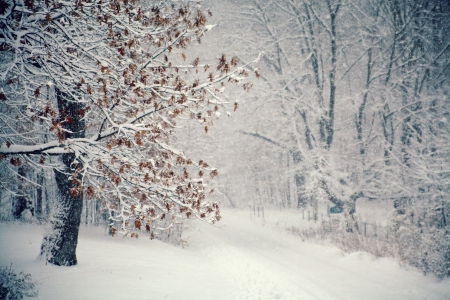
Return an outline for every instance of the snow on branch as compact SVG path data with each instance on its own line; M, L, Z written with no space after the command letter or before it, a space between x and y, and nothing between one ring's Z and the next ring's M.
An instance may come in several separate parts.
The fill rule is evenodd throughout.
M182 150L173 148L170 141L177 128L177 119L181 116L188 116L206 128L212 124L211 118L220 116L219 111L230 104L224 93L226 85L250 89L252 83L244 81L252 72L251 67L255 62L242 64L234 57L230 59L224 54L219 58L217 66L201 65L199 56L188 64L186 54L178 55L193 43L199 42L206 31L210 31L215 26L207 24L207 17L200 7L193 7L189 4L174 5L171 1L160 1L145 9L136 1L121 1L67 2L50 3L31 0L23 3L5 1L6 8L0 19L0 29L2 57L0 104L0 159L10 159L13 169L27 163L34 168L55 168L46 156L61 156L72 171L70 195L99 199L110 212L111 221L116 230L125 234L145 230L153 237L158 222L176 222L183 218L195 217L213 223L221 219L218 204L206 200L208 180L218 175L217 171L201 160L197 163L186 157Z

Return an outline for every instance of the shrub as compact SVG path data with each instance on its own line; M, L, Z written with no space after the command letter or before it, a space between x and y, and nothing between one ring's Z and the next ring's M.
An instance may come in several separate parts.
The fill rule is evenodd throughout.
M13 270L12 265L8 267L0 267L0 299L11 300L23 299L25 297L37 297L38 293L36 283L32 279L30 274L23 273L23 271L17 273Z
M372 254L378 257L395 257L400 263L414 267L426 274L431 273L440 278L450 277L450 232L449 228L438 228L429 223L421 221L419 225L406 218L397 216L397 218L393 218L389 224L382 226L378 224L372 224L359 221L355 218L337 219L322 222L321 226L314 228L300 228L293 226L285 229L295 235L299 236L304 240L325 240L330 242L346 252L364 251Z

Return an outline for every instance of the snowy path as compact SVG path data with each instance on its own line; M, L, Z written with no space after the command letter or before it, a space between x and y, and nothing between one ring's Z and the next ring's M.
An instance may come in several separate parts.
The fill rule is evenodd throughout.
M298 238L274 229L275 220L270 220L264 225L263 219L253 218L250 213L239 212L233 213L228 211L224 214L228 224L221 230L213 230L205 224L197 225L201 234L194 237L199 251L205 253L213 263L214 267L222 272L233 287L233 297L223 299L299 299L310 300L359 299L391 299L396 300L405 299L450 299L450 290L449 281L438 283L430 277L425 277L417 272L403 270L391 259L375 259L366 254L361 253L345 255L337 249L303 242Z
M313 284L308 279L303 278L301 283L296 281L295 273L297 269L284 259L279 259L280 254L292 256L289 249L278 243L273 243L263 236L264 232L247 231L247 228L239 229L228 225L219 232L211 232L207 227L202 230L202 240L208 241L203 243L199 242L202 248L198 250L205 253L210 260L213 268L222 272L233 287L233 296L229 299L334 299Z
M267 299L304 300L379 300L446 300L450 299L450 280L439 282L431 276L425 277L415 271L403 269L392 259L375 259L366 254L344 254L336 248L308 243L275 228L276 222L284 217L278 211L268 212L265 220L252 218L249 212L235 211L225 211L221 230L202 223L193 223L185 236L189 243L188 248L183 249L144 238L134 239L112 238L104 235L101 228L82 229L78 250L79 265L69 268L51 266L35 260L42 237L43 228L27 225L0 223L0 265L12 264L15 269L31 273L40 285L40 299L109 299L224 300L263 300Z

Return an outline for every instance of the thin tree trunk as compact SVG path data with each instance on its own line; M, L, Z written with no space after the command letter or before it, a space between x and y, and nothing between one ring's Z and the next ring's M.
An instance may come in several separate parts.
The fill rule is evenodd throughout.
M365 152L365 148L366 146L364 142L363 133L363 124L364 112L367 101L369 88L370 86L372 66L372 48L367 51L368 56L367 69L367 73L365 89L363 96L363 99L361 104L359 107L357 116L356 121L357 137L360 144L360 154L363 160L363 164L364 166Z
M286 196L287 206L290 208L292 204L291 203L291 187L290 183L291 179L289 175L287 175L286 178ZM289 152L286 156L286 164L287 174L289 174L290 164L290 159ZM283 157L283 154L280 155Z
M18 168L19 181L19 185L18 190L20 194L19 196L15 197L14 201L13 210L13 215L14 219L20 219L23 213L27 207L27 202L26 189L23 178L26 177L25 168L22 166Z
M390 111L389 105L386 103L383 108L382 117L382 121L383 133L386 143L384 153L384 157L385 165L388 166L390 165L390 155L393 148L394 142L394 129L392 117L392 113Z
M337 53L336 36L336 23L335 25L338 9L339 11L340 4L337 4L336 8L333 10L331 6L330 2L328 2L328 6L330 14L331 40L331 69L329 74L330 90L330 95L327 124L326 128L327 132L326 145L326 149L330 149L333 141L334 133L335 105L336 95L336 85L335 81L336 73Z
M42 219L43 209L43 195L44 175L44 171L42 170L37 172L37 183L38 185L36 191L36 197L35 214L38 219Z

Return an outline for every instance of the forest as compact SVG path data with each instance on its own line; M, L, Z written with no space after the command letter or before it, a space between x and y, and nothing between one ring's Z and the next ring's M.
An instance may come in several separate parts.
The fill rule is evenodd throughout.
M319 242L325 240L346 252L364 251L378 257L390 257L425 274L444 278L450 275L450 2L443 0L245 0L165 1L135 0L0 0L0 225L16 221L49 226L40 246L40 258L55 266L72 266L78 263L76 252L80 225L105 226L110 237L149 238L181 245L184 225L197 220L219 227L223 221L220 209L249 210L263 217L264 211L297 212L299 218L313 222L287 226L283 229L303 240Z
M347 251L364 250L379 256L393 256L424 271L449 276L449 208L450 176L449 120L450 37L448 33L450 6L446 1L255 1L216 3L218 14L216 21L221 32L219 42L225 53L231 53L244 61L265 53L257 67L258 77L249 93L238 91L233 95L243 102L232 122L223 121L215 136L210 134L215 146L198 131L194 137L192 127L180 138L193 153L214 153L220 173L217 191L223 204L243 208L264 206L303 210L320 221L331 210L340 213L341 224L323 232L309 232L297 227L294 231L305 237L325 236ZM386 239L375 241L364 237L363 233L378 228L385 231Z

